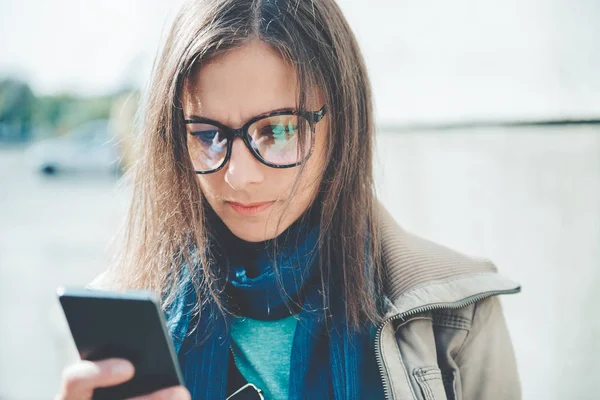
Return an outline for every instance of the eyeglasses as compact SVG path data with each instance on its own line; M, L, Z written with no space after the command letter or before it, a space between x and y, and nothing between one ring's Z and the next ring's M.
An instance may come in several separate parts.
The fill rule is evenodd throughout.
M275 168L288 168L298 166L309 158L314 149L314 126L322 119L326 112L325 104L319 111L295 111L291 110L277 111L252 118L245 125L238 129L234 129L216 121L204 118L196 118L185 120L187 131L187 141L188 149L194 169L199 174L206 174L218 171L226 164L230 157L233 142L236 137L240 137L255 158L265 165Z

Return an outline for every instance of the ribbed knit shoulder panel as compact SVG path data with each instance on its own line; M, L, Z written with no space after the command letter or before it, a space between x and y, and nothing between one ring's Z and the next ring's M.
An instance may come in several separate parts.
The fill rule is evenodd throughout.
M496 273L497 269L493 263L486 259L468 256L410 233L401 228L386 209L378 203L377 218L377 225L382 245L382 254L385 272L386 294L393 301L404 293L419 286L467 275L472 275L486 273Z

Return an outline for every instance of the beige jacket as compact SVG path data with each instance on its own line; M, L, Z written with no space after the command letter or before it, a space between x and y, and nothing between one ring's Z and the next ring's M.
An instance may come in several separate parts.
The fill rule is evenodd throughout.
M514 352L497 295L520 292L520 286L498 274L495 266L486 260L471 258L410 234L401 229L387 212L381 208L380 231L382 236L387 288L387 310L384 322L378 329L375 344L376 355L387 399L408 400L480 400L521 399L521 392Z

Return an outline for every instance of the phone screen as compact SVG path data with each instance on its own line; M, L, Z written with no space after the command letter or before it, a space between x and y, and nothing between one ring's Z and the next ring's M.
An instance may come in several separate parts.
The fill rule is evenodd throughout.
M113 292L82 289L59 289L58 296L64 312L81 359L93 361L109 358L125 358L132 362L135 368L135 376L129 381L113 387L95 389L93 400L118 399L142 395L171 386L184 385L176 355L167 330L164 316L159 304L158 297L150 292Z

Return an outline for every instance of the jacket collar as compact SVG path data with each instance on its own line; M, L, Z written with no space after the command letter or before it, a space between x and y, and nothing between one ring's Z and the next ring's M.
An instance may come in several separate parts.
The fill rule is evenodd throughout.
M467 256L409 233L400 227L382 204L377 204L377 215L378 234L382 243L382 256L384 265L385 291L388 314L409 313L414 310L424 309L432 305L456 307L463 303L492 295L514 293L520 291L519 284L498 274L496 266L488 260Z

